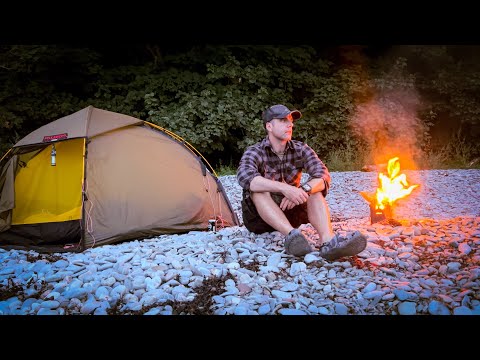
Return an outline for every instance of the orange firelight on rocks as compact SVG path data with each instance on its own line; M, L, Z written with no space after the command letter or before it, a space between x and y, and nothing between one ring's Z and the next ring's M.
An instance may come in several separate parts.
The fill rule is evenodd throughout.
M409 185L404 174L400 174L400 165L398 156L389 160L387 166L388 176L380 172L378 176L380 186L377 189L375 194L369 194L365 192L360 192L361 196L369 202L371 211L371 221L372 223L380 221L386 218L392 218L392 210L394 202L411 194L414 189L420 185L417 184L413 185Z

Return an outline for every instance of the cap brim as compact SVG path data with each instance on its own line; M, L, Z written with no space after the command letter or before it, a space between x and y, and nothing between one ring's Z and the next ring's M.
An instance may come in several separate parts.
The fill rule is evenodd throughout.
M292 118L294 121L300 119L302 116L301 112L297 110L295 110L290 113L292 117Z

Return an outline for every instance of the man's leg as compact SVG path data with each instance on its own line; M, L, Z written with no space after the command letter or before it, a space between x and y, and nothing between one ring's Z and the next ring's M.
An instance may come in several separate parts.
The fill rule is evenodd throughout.
M251 194L250 199L260 220L260 224L263 223L265 227L269 227L273 230L276 230L285 235L285 240L284 244L286 253L296 256L302 256L313 251L312 247L299 229L294 228L284 212L281 210L279 205L276 200L281 200L272 194L266 192L264 193L255 193ZM249 226L252 228L252 223L250 218ZM304 210L305 216L307 212Z
M284 213L272 198L269 192L255 192L250 195L253 202L261 218L268 224L273 228L278 231L287 236L293 228Z
M307 201L308 217L309 221L319 234L320 239L319 239L321 243L325 243L329 241L334 237L334 233L332 227L330 219L330 214L327 202L321 192L318 192L310 195Z
M351 232L345 236L342 236L333 232L330 220L330 213L326 201L321 193L315 193L310 196L307 202L307 206L309 219L310 222L318 232L320 239L320 243L319 254L325 259L329 261L334 261L342 257L356 255L365 249L367 245L367 237L358 231Z

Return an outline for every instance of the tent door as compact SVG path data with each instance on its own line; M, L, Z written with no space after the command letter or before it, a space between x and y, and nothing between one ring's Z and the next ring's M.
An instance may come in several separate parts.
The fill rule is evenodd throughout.
M84 138L75 139L47 144L44 148L19 155L17 171L15 178L15 206L12 213L12 224L16 225L61 222L82 219L82 188L84 169L83 151ZM53 144L56 151L56 165L52 167L51 154Z

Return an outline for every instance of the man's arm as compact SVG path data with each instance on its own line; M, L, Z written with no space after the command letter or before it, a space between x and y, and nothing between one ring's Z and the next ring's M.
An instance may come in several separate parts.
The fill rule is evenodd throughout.
M250 184L254 177L261 176L258 168L262 165L262 160L261 156L258 152L258 150L253 147L248 147L242 156L237 171L237 180L240 186L245 190L250 191Z
M285 183L264 178L265 177L259 176L255 176L250 183L250 191L255 192L278 192L283 193L285 186L289 186L289 185Z
M288 199L296 205L306 202L308 198L308 194L302 189L288 184L283 182L270 180L265 178L261 176L255 176L250 183L250 192L280 192Z
M297 205L301 204L307 201L308 195L303 189L281 182L270 180L262 177L259 171L259 168L262 162L261 156L254 147L249 147L242 156L237 173L237 180L240 186L244 189L251 192L280 192L288 199Z
M309 180L306 184L310 185L311 189L311 191L306 194L310 195L313 194L317 192L321 192L325 190L325 181L321 178L314 178ZM283 211L291 209L297 205L298 205L284 197L280 205L280 207Z
M330 187L331 177L328 169L324 163L320 160L318 156L313 149L311 149L308 145L304 144L303 151L303 155L306 160L305 167L305 171L310 175L310 179L308 183L312 188L312 193L319 191L323 193L324 197L326 196Z
M313 189L310 192L310 194L313 194L317 192L321 192L325 190L326 186L326 183L324 179L322 178L311 178L306 184L311 185L309 186Z

